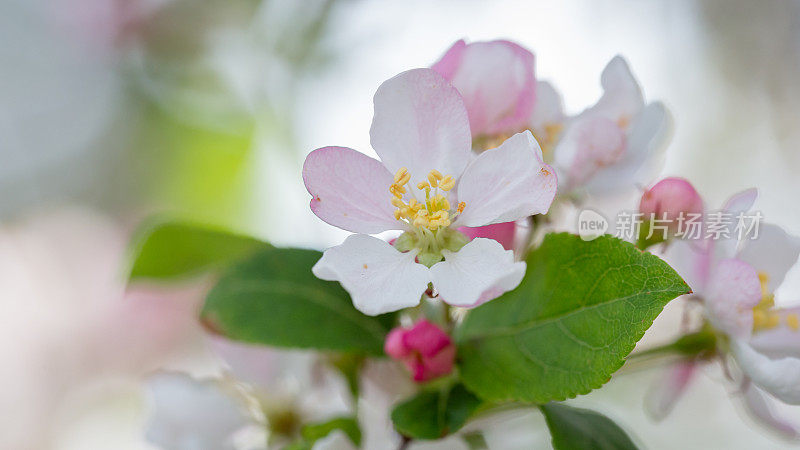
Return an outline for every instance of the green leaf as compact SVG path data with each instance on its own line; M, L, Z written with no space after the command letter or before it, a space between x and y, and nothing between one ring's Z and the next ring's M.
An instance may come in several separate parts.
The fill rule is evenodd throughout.
M402 435L417 439L437 439L458 431L481 403L477 397L460 384L457 384L451 388L424 391L398 405L393 409L391 417L395 427Z
M551 434L553 447L557 450L615 450L638 449L627 434L627 433L606 416L590 410L582 409L556 403L549 403L540 407L544 415Z
M470 312L456 332L463 381L469 389L487 400L511 400L541 403L564 399L587 393L607 382L649 327L668 301L691 290L674 270L656 256L641 252L631 244L607 235L586 243L575 235L561 233L547 235L542 245L529 256L527 273L518 288Z
M233 267L209 293L201 314L204 324L210 329L231 339L274 346L364 352L375 355L382 355L385 336L394 323L394 316L390 314L373 317L365 315L355 309L348 295L338 283L320 280L312 274L311 269L321 256L319 251L287 248L269 248L260 251L249 259Z
M225 265L253 253L258 249L269 247L266 243L250 237L243 236L207 226L178 221L161 221L145 225L135 241L133 252L134 258L130 275L130 279L153 278L170 278L195 274L208 269Z
M360 446L361 442L361 432L357 420L352 417L340 417L321 423L315 424L311 424L304 426L301 432L303 439L307 442L311 444L325 437L333 431L338 429L343 431L356 446Z

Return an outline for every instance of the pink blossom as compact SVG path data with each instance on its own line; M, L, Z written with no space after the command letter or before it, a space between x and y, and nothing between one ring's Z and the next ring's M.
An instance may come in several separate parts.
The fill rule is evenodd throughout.
M534 55L526 49L513 42L501 40L485 42L476 42L468 44L461 40L454 44L432 68L449 81L461 94L467 109L471 131L474 137L478 136L516 133L526 128L534 107L536 88L534 73Z
M800 254L800 238L788 234L778 226L761 223L757 239L746 238L739 241L733 232L731 238L706 242L676 241L667 255L668 261L688 282L696 295L702 299L710 324L730 338L730 350L747 381L772 397L789 404L800 404L800 308L782 308L774 303L774 293L783 281L787 272L797 261ZM786 424L762 404L762 398L750 398L758 393L747 392L746 405L751 408L753 415L786 433ZM733 216L750 210L757 194L754 189L732 196L721 210Z
M517 286L525 272L525 263L514 261L513 254L495 240L483 238L469 240L457 230L461 227L476 227L514 221L528 216L547 212L553 200L557 181L553 169L542 161L541 149L529 131L514 135L498 147L473 156L467 111L461 96L441 75L431 69L414 69L400 74L382 84L375 95L375 113L370 133L372 145L382 161L375 160L349 148L327 147L315 150L306 159L302 175L311 199L311 210L327 223L355 233L342 244L327 250L313 269L315 275L322 279L340 282L351 295L355 307L366 314L375 315L417 305L431 282L443 301L456 306L472 306L491 299ZM367 234L399 229L404 232L392 245Z
M601 82L604 92L596 104L569 121L566 128L555 149L555 164L563 188L569 191L579 191L599 195L612 193L631 188L638 183L649 183L658 171L662 162L662 153L669 126L668 114L660 102L645 104L642 92L624 59L618 56L608 63L601 76Z
M693 214L703 214L703 200L690 182L682 178L674 177L669 177L661 180L643 194L640 201L639 210L647 219L652 216L658 219L668 219L672 228L676 230L678 217L682 216L686 218Z
M423 382L449 374L452 370L456 349L451 338L437 326L430 322L423 319L410 328L403 328L399 327L392 330L387 337L385 344L385 352L393 358L402 361L413 375L413 379L418 382Z

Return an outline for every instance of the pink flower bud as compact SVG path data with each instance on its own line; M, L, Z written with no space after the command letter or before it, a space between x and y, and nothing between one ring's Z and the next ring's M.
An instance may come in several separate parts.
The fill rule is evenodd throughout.
M643 194L640 202L639 209L645 219L649 219L653 213L656 219L666 218L674 223L681 214L685 217L690 214L701 214L703 210L703 203L700 196L692 185L686 179L675 177L670 177L661 180Z
M450 337L438 327L432 323L423 319L410 328L397 327L388 334L385 343L384 350L392 358L403 362L413 376L414 381L423 382L449 374L452 370L456 349Z
M507 250L513 250L514 239L516 226L514 222L505 222L479 227L461 227L457 230L465 235L471 240L479 237L492 239L498 242Z

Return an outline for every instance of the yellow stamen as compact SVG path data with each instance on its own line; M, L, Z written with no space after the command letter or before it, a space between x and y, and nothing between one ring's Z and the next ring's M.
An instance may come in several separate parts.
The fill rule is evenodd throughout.
M434 173L431 173L427 175L428 182L432 188L434 188L438 186L438 182L437 178L432 174Z
M431 176L435 178L438 181L443 179L444 177L440 172L434 169L432 170L431 170L428 176L430 178Z
M461 214L466 206L466 203L464 202L459 202L459 203L457 207L457 213Z
M797 314L788 314L785 319L786 323L787 326L793 330L796 331L800 330L800 319L799 319Z
M401 208L405 206L405 203L401 200L403 199L396 197L394 197L390 200L392 205L398 208Z
M395 184L400 185L404 185L410 181L410 175L408 172L407 168L403 167L396 172L394 179Z
M450 191L454 186L455 185L455 181L452 176L448 175L443 178L439 184L439 186L442 190L446 191Z

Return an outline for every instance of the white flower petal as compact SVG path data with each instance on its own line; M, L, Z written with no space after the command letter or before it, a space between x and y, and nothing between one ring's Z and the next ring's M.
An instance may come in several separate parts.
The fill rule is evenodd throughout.
M746 238L742 243L742 247L739 253L738 258L751 264L757 271L766 273L769 277L767 287L770 292L774 292L781 284L790 268L795 265L800 255L800 238L790 235L777 225L761 223L759 227L759 233L756 239Z
M514 262L513 252L504 249L497 241L477 237L457 252L444 251L445 260L434 265L430 270L434 286L443 300L450 305L465 307L472 307L495 298L504 293L517 287L525 274L525 262Z
M661 170L666 142L671 128L671 122L668 113L661 102L653 102L643 108L640 113L632 118L632 122L627 132L625 151L620 160L597 173L587 184L586 189L595 193L611 193L624 189L630 189L637 184L646 185L651 183Z
M613 58L604 69L601 75L601 83L604 93L596 105L591 108L592 112L599 113L615 121L622 119L630 121L636 113L637 114L644 104L643 94L625 59L618 55Z
M735 259L727 259L719 262L712 272L710 276L704 298L705 304L709 311L709 319L715 327L735 337L749 337L753 327L753 319L752 308L760 302L762 295L759 278L754 268L745 262Z
M734 356L744 373L758 386L785 403L796 405L800 405L800 359L788 357L774 359L758 352L747 343L740 340L733 340L731 345Z
M793 423L787 419L777 414L774 410L765 394L757 387L750 384L744 392L744 400L748 413L755 419L764 425L790 438L796 438L800 437L800 424Z
M529 130L515 135L496 148L484 151L468 166L458 184L458 200L466 203L465 209L453 225L475 227L497 223L514 221L528 216L547 212L555 196L557 181L553 168L543 163L541 149Z
M530 121L531 126L536 132L541 133L545 132L545 126L553 124L561 124L565 119L563 111L563 101L560 94L551 83L544 81L538 81L536 88L536 100Z
M356 234L348 237L343 244L326 250L322 257L312 269L314 274L319 278L331 281L339 281L350 294L355 307L364 314L377 315L417 305L430 280L430 272L426 267L415 262L415 252L401 253L383 240L366 235Z
M148 383L154 402L154 411L147 424L146 433L147 440L161 447L175 450L213 450L233 448L231 439L234 433L252 422L244 413L244 406L213 381L198 381L184 374L163 372L152 376Z
M312 211L322 220L334 226L357 233L373 234L388 230L404 230L404 223L395 219L393 215L394 209L390 202L389 188L394 178L380 162L350 148L338 147L325 147L312 151L306 159L303 169L303 177L307 190L313 196L310 205Z
M393 173L405 166L412 175L412 185L423 180L431 170L435 169L443 174L458 177L463 171L470 158L472 141L466 108L458 91L436 72L430 69L414 69L402 73L384 82L378 89L374 97L375 110L370 132L371 144L387 168Z
M648 394L645 400L645 407L647 412L656 420L662 420L671 412L675 405L682 397L696 373L698 368L698 363L693 360L682 360L669 367L663 377L659 378L658 381Z

